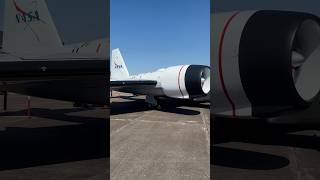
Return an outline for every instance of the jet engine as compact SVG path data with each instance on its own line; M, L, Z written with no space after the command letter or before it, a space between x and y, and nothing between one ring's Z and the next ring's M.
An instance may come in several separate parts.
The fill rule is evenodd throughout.
M162 93L167 96L172 98L187 99L193 99L199 97L204 97L209 93L210 89L210 69L208 66L198 65L182 65L178 66L174 66L167 68L158 70L154 72L145 74L138 75L134 78L143 79L150 79L158 81L157 88L161 89Z
M320 89L320 19L316 16L307 13L267 10L253 11L232 12L217 14L213 15L212 44L211 51L212 55L211 66L214 67L211 76L215 77L211 86L213 90L212 97L213 111L218 114L237 116L270 116L278 112L291 108L301 108L308 107L316 98Z

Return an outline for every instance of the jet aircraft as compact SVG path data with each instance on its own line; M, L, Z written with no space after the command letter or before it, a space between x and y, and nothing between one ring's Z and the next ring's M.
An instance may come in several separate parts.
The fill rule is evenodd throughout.
M106 38L72 44L65 45L61 39L46 4L45 0L5 0L4 13L4 28L0 53L0 91L6 91L35 96L69 101L103 105L109 103L108 94L108 85L109 67L109 43Z
M159 107L159 98L162 97L184 100L191 100L207 96L210 91L210 69L208 66L200 65L183 65L173 66L166 68L160 69L153 72L135 75L130 75L127 68L123 58L119 49L112 50L111 69L111 89L118 91L129 93L147 95L146 101L150 106Z

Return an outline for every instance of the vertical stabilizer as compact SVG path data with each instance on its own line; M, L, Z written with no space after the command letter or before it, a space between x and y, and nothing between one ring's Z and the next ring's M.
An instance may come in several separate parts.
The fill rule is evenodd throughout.
M115 49L111 51L113 52L112 53L111 68L111 79L114 80L121 80L129 78L129 73L126 66L123 58L119 49Z
M3 48L4 52L10 53L18 55L21 54L33 54L44 53L48 52L54 48L62 47L62 43L48 9L45 0L5 0L5 5L4 9L5 13L4 18L4 25Z

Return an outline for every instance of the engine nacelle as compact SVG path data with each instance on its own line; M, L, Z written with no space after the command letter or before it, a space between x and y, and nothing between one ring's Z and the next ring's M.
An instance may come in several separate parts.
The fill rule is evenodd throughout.
M320 19L312 14L282 11L264 10L260 11L250 11L223 13L213 15L213 24L211 44L211 55L212 53L211 65L213 69L211 76L214 77L211 86L213 90L212 103L214 113L218 114L236 116L267 116L285 109L296 107L306 107L315 100L319 92L320 86L319 78L320 76Z
M154 72L150 73L142 74L135 76L135 79L144 79L153 80L157 81L157 88L161 89L164 95L172 98L187 99L191 99L205 96L209 93L210 89L210 69L208 66L196 65L182 65L178 66L175 66L163 69L160 69Z

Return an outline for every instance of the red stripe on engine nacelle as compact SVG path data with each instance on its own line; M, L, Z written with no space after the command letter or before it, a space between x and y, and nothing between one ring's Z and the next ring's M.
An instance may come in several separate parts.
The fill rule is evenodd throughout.
M184 66L183 65L180 69L178 76L178 84L180 92L183 98L184 98L184 95L181 89L180 82L180 75L182 70Z
M229 26L232 21L240 12L237 12L231 16L226 23L223 30L221 36L220 35L219 50L219 54L218 52L219 59L219 63L218 61L219 67L219 75L221 84L225 95L231 105L232 109L232 116L235 117L236 115L235 106L234 102L233 102L231 97L228 92L224 81L222 65L222 52L224 43L224 39L226 34L226 32Z

